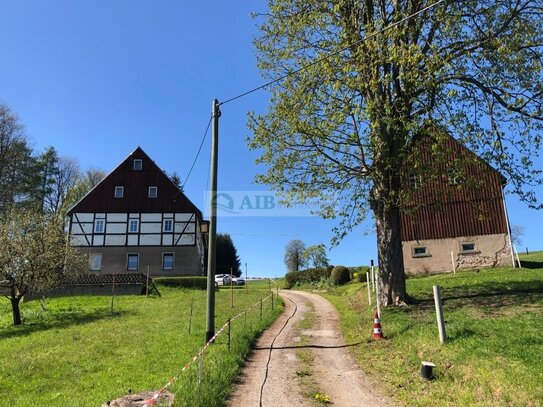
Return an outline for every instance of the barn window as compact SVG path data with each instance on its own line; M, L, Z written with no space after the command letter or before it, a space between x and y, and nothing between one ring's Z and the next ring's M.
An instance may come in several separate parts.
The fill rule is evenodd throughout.
M142 159L134 159L133 162L133 170L138 171L142 170Z
M162 266L163 269L166 270L172 270L174 266L174 254L172 253L163 253Z
M163 232L172 232L173 228L173 220L171 219L165 219L164 221L163 228Z
M412 256L415 257L426 257L430 256L428 249L426 246L416 246L412 248Z
M410 187L416 189L421 187L421 176L418 174L414 172L409 174L409 179L408 177Z
M105 220L103 219L97 219L95 220L94 229L94 233L104 233L105 224Z
M467 243L461 243L461 253L465 253L474 252L476 251L476 247L475 243L469 242Z
M156 198L157 196L157 192L158 188L155 186L150 186L148 189L148 197L151 198Z
M115 187L114 196L116 198L123 198L124 194L124 187L122 186L117 186Z
M91 253L89 257L90 269L92 271L97 271L101 270L102 264L102 254L100 253Z
M129 233L137 233L139 229L139 221L136 219L131 219L129 225Z
M138 270L139 264L139 254L135 253L131 254L128 254L127 257L127 270Z

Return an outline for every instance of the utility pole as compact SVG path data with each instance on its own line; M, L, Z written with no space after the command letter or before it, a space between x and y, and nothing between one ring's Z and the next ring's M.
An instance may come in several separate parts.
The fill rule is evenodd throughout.
M208 252L207 299L206 326L206 344L215 334L215 279L216 257L216 232L217 204L216 200L217 192L217 178L218 156L218 129L220 113L218 100L214 99L212 105L212 138L210 175L211 173L210 208L210 223Z

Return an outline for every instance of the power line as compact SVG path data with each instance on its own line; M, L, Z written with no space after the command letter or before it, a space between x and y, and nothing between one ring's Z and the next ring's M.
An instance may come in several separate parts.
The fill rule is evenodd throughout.
M190 176L198 158L203 146L205 140L207 136L212 119L212 117L210 117L205 131L200 144L196 155L191 166L189 171L183 184L183 188L184 188Z
M410 19L431 9L444 2L446 0L440 0L418 11L407 16L402 19L368 35L365 37L345 47L330 53L307 64L278 78L233 97L219 104L220 106L246 96L283 80L322 62L338 54L347 50L353 46L360 44L371 38L383 33L388 30L397 26Z

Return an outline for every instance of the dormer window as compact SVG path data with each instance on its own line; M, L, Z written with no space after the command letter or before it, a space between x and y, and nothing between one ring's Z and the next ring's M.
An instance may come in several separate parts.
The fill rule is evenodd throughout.
M137 171L141 171L142 169L142 159L134 159L133 162L133 170Z
M114 196L116 198L123 198L124 194L124 187L122 186L117 186L115 187Z
M148 189L148 197L151 198L157 198L158 188L155 186L150 186Z

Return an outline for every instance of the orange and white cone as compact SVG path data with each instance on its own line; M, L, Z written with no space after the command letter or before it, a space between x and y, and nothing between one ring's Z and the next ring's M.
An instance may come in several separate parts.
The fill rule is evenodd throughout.
M379 340L384 338L379 317L379 316L376 309L374 316L373 333L373 339Z

